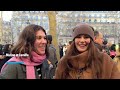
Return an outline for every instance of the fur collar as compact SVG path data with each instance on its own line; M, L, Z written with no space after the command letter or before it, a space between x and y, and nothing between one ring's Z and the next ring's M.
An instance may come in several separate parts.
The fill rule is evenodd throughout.
M87 63L88 59L88 51L86 51L80 54L75 56L71 56L70 59L68 59L67 63L68 61L68 67L72 68L71 67L74 69L79 69L84 68L86 63Z

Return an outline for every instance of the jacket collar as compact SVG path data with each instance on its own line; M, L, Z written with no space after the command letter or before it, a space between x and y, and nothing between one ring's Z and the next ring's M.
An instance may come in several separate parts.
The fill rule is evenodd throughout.
M70 66L71 64L72 68L77 69L79 69L84 68L86 63L87 63L88 59L88 51L86 51L80 54L75 56L71 56L69 60L68 61L68 66Z

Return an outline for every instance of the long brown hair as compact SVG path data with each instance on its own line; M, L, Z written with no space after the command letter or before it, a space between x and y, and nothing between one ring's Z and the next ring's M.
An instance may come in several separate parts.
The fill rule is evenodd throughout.
M91 67L93 72L93 78L101 78L102 72L102 56L103 54L98 50L94 44L94 41L93 43L92 38L88 48L88 58L87 56L88 60L88 64L87 62L86 65L87 67ZM66 71L70 71L67 69L69 69L67 61L69 60L70 56L75 56L79 54L80 54L76 47L75 48L75 44L74 39L69 49L63 59L65 60L63 60L64 62L65 74L64 73L63 75L63 79L64 78L66 77L64 75L66 75L69 73Z
M34 49L34 43L36 39L36 32L40 30L42 30L45 34L46 36L46 32L45 29L41 26L33 24L26 26L22 32L21 33L19 37L18 41L14 47L13 48L11 52L13 54L26 54L24 53L28 54L32 59L31 51L35 50ZM48 55L47 44L46 47L45 53L48 58Z

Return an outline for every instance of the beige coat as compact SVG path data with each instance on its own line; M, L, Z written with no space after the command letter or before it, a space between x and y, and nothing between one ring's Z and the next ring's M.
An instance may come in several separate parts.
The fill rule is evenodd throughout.
M86 65L85 64L87 61L84 59L86 56L87 58L87 54L83 54L85 55L82 55L83 58L80 57L82 56L81 55L73 56L75 57L71 58L72 59L68 61L70 65L71 64L73 67L74 68L70 70L69 73L65 74L67 77L64 79L80 79L78 78L83 79L93 79L93 75L92 70L91 68L88 68L81 73L80 72L78 69L78 68L82 68ZM101 79L120 79L120 72L119 72L117 67L117 63L116 63L111 59L109 55L103 53L103 57L102 70L102 75ZM65 61L64 57L59 61L55 74L55 79L63 79L62 76L63 74L64 76L64 72L66 72L64 68L65 68Z

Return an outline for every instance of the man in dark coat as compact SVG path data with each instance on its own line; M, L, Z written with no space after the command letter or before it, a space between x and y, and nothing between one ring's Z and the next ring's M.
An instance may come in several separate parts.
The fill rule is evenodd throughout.
M103 47L103 34L101 32L95 31L94 31L94 39L95 45L101 52L103 50L102 45Z
M55 75L56 63L57 61L56 50L52 43L52 35L47 35L48 45L49 51L49 55L48 59L51 63L53 66L54 67L50 69L50 73L49 74L51 79L53 79L54 75Z

